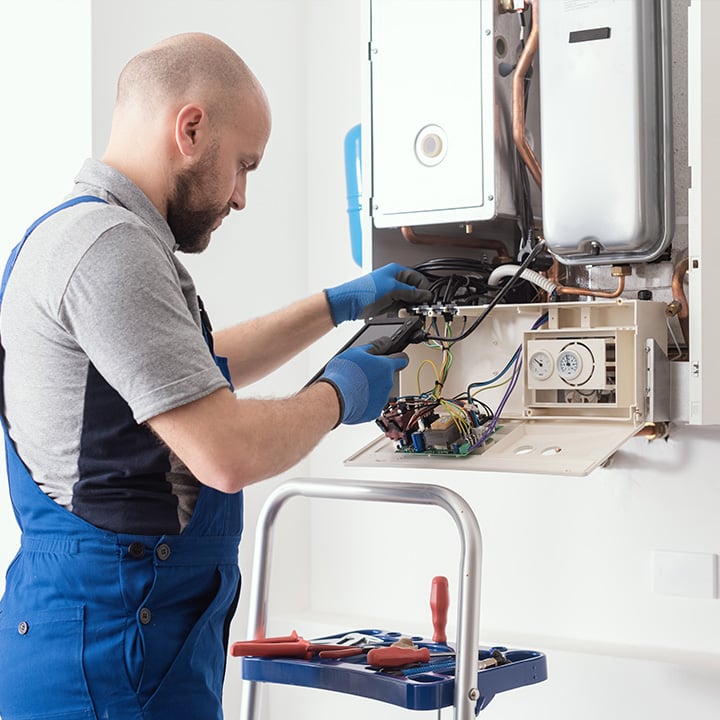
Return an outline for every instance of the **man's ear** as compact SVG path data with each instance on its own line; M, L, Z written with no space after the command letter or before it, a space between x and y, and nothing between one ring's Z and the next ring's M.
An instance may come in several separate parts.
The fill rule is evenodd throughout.
M207 129L207 116L203 108L196 104L188 104L180 109L176 117L175 130L175 142L180 152L183 156L190 157L196 154L201 144Z

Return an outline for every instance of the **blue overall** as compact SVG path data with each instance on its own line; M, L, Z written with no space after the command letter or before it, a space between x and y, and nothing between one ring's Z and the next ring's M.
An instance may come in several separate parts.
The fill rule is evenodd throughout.
M242 529L242 493L227 495L202 485L190 522L180 535L148 536L117 534L97 528L56 503L39 488L15 450L3 420L10 491L14 511L22 533L21 548L8 569L6 591L0 603L0 717L4 720L141 720L214 720L222 717L221 699L229 625L239 594L238 546ZM53 213L80 202L104 202L94 197L81 195L51 211L34 223L10 256L0 290L0 302L16 258L25 240L37 225ZM225 358L215 358L229 381ZM203 328L212 353L211 335Z

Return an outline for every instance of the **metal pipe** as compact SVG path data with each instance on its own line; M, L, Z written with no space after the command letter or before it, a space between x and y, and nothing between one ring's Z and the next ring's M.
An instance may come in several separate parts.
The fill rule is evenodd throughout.
M479 696L477 685L477 662L482 554L482 540L476 517L467 502L455 492L443 487L425 484L344 480L295 479L280 486L269 496L260 513L256 533L253 574L250 593L249 629L255 639L265 636L273 526L279 511L286 501L295 496L438 506L447 511L454 520L461 538L461 554L458 601L455 686L455 720L474 720L476 703ZM258 720L259 700L255 681L244 681L240 720Z
M584 288L563 286L558 283L556 290L557 294L561 294L577 296L586 296L610 299L619 297L625 289L625 277L621 275L618 278L618 283L616 289L611 291L593 290Z
M661 422L650 422L652 423L647 423L635 433L634 437L644 437L648 439L648 441L652 441L656 439L667 439L669 432L667 423Z
M548 273L548 277L556 286L556 293L567 295L596 297L608 299L618 298L624 290L625 286L625 277L623 273L618 273L618 283L615 290L610 291L596 290L585 288L566 286L559 281L560 269L560 265L556 257L554 258L553 263ZM620 268L624 266L616 266Z
M539 40L539 23L538 0L531 0L532 14L532 28L524 48L517 63L512 80L512 123L513 139L521 157L539 188L542 188L542 172L541 167L526 137L525 120L525 91L524 82L538 48Z

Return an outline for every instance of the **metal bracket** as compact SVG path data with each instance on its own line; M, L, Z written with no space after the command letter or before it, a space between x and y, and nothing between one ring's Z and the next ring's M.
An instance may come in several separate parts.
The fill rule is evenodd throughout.
M477 520L469 504L454 491L436 485L389 482L368 482L349 480L319 480L306 478L292 480L280 486L268 498L259 514L250 593L249 630L254 638L265 636L267 605L274 524L280 509L290 498L297 496L316 498L396 503L437 506L447 511L454 520L461 538L461 558L459 580L454 708L454 720L472 720L475 716L475 703L472 698L477 696L477 655L479 640L479 620L482 556L482 540ZM258 720L260 700L255 681L244 681L240 720Z

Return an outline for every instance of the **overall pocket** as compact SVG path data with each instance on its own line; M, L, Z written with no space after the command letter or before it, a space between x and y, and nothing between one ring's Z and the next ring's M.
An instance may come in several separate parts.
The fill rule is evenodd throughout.
M95 720L96 716L89 693L83 663L84 633L84 607L79 607L24 611L5 607L0 614L0 656L2 663L0 674L0 717L5 720Z
M228 616L235 611L240 579L239 567L227 565L216 568L217 589L214 596L185 637L171 664L143 706L145 717L151 720L167 716L180 720L222 718L222 687L225 669Z

